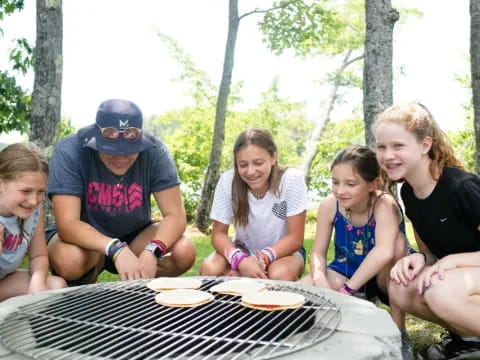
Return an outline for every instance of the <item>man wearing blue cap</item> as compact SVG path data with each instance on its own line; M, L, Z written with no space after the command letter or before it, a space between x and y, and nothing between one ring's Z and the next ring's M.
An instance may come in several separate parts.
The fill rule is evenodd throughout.
M180 183L174 163L164 144L142 129L143 119L141 109L133 102L117 99L104 101L97 111L96 122L61 140L56 147L51 162L48 189L48 196L52 201L56 224L47 230L48 251L53 273L61 276L72 285L95 282L97 275L104 269L117 274L124 280L180 275L193 265L196 253L192 242L182 235L187 223L179 186ZM151 220L150 198L152 194L162 214L162 220L156 223Z

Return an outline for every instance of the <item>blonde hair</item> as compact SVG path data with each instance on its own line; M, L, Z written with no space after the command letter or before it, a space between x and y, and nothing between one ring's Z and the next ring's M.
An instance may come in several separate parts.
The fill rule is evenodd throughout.
M432 144L430 149L428 155L431 160L429 168L430 174L437 181L445 167L454 167L464 169L463 163L455 157L453 148L450 144L446 135L440 128L431 113L425 105L417 102L409 102L391 106L378 115L371 129L375 133L379 125L385 123L394 123L402 126L414 135L418 142L423 141L427 136L432 138ZM385 178L385 173L381 176Z
M249 205L248 200L248 186L241 178L238 171L238 167L236 161L236 156L239 151L249 145L254 145L266 150L272 158L278 152L277 147L271 134L268 130L259 128L251 128L240 133L237 138L233 147L234 175L232 186L232 191L234 220L235 224L246 226L248 223ZM269 179L269 191L278 196L279 192L280 180L286 168L280 166L277 161L272 167Z
M49 168L47 159L40 149L35 144L31 143L26 144L20 143L16 143L7 146L0 151L0 179L7 181L15 180L21 173L28 172L41 172L48 176Z

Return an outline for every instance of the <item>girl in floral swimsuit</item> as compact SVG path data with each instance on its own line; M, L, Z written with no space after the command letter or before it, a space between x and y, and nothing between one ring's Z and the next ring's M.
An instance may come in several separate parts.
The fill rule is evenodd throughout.
M311 273L301 281L303 282L332 289L348 295L357 295L364 292L368 298L377 296L383 302L388 304L387 288L390 280L389 272L396 259L407 254L409 247L405 237L403 213L392 195L379 190L381 182L379 166L374 152L366 146L354 145L346 148L337 155L331 166L332 182L332 193L323 200L318 208L316 235L310 259ZM326 258L332 233L334 228L335 258L327 267ZM400 329L404 328L404 313L395 308L391 308L392 317Z

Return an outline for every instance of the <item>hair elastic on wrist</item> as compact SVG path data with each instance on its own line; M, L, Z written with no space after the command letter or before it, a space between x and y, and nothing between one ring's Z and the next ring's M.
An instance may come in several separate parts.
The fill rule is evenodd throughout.
M343 286L344 290L345 290L351 295L355 296L356 295L356 291L348 286L345 282Z
M423 252L419 252L419 254L423 255L425 264L427 264L427 257L425 253Z

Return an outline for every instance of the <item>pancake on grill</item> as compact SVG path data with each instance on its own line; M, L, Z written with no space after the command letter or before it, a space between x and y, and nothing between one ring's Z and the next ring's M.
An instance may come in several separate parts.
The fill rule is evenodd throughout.
M201 287L202 283L200 279L191 278L187 277L162 277L151 280L145 285L152 290L157 291L161 291L179 289L197 289Z
M233 280L225 281L216 285L212 286L209 290L210 292L214 292L222 294L234 295L239 296L251 292L255 292L264 290L267 286L262 283L254 280L248 279L241 279L237 280Z
M165 291L160 293L155 296L155 300L158 304L170 307L195 307L203 305L213 300L214 296L207 292L198 290L188 289L175 289L177 290Z
M305 302L305 296L296 293L284 291L263 291L261 292L257 292L245 294L242 297L241 304L246 307L259 310L270 311L300 308Z

